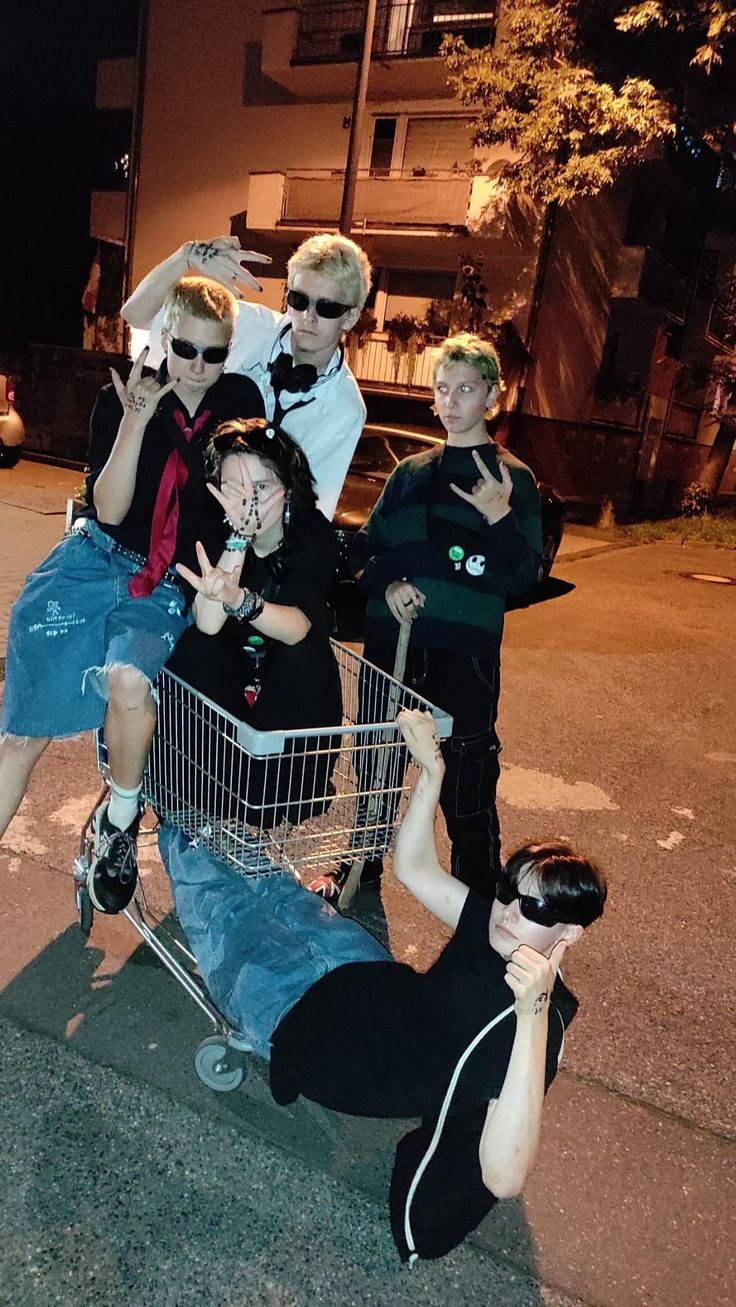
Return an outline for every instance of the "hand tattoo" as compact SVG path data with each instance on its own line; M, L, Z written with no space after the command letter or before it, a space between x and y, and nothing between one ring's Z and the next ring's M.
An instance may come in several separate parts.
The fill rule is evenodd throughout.
M195 259L200 263L205 265L213 260L217 255L217 251L214 245L210 242L193 242L190 252L190 258Z
M123 397L123 406L128 412L136 414L144 411L146 407L146 400L144 397L131 394L126 391Z

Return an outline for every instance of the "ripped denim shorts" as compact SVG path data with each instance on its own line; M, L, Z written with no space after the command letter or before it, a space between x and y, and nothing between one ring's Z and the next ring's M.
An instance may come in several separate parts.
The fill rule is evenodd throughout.
M152 684L191 620L184 592L169 571L148 597L132 599L127 592L128 579L140 569L144 560L119 548L114 540L91 519L82 519L28 578L11 612L8 635L5 684L0 732L17 736L64 738L102 726L107 698L106 668L115 663L135 666Z

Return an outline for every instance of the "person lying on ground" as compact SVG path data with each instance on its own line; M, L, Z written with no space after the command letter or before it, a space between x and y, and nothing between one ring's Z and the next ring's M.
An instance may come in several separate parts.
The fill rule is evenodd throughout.
M252 378L264 397L266 418L283 428L304 450L315 478L319 509L331 520L367 413L357 383L344 357L343 337L357 322L370 289L371 266L362 248L348 238L334 233L319 233L304 240L287 262L286 313L279 313L261 305L241 301L227 368ZM270 263L269 257L242 250L237 237L221 237L210 240L186 242L145 277L123 306L122 314L132 327L150 329L152 342L157 341L160 307L171 284L190 269L217 279L242 298L237 282L261 289L242 265L251 260Z
M11 613L0 737L0 836L19 807L35 764L51 740L102 727L110 771L110 800L96 811L87 888L93 905L101 912L120 912L132 899L137 875L136 849L142 778L157 714L151 686L190 620L189 598L174 564L195 562L195 544L212 516L201 454L216 426L225 418L263 414L259 389L247 378L224 374L237 306L232 295L215 282L199 277L180 280L167 295L161 332L165 358L156 372L146 366L145 350L134 365L126 382L112 369L113 384L100 391L91 417L86 515L27 580Z
M414 710L400 713L399 725L420 773L396 841L393 872L408 891L454 933L436 961L424 975L395 959L365 930L284 874L244 877L231 870L211 852L167 826L160 833L161 856L171 878L178 915L214 1001L257 1053L269 1060L270 1089L277 1103L288 1105L301 1095L334 1111L375 1118L422 1118L397 1146L389 1197L392 1232L402 1258L442 1256L474 1229L498 1200L519 1194L532 1166L540 1135L543 1098L558 1069L566 1029L578 1006L558 973L564 953L604 911L606 883L594 864L561 841L528 843L511 855L498 878L492 904L443 870L437 856L434 826L445 766L431 716Z

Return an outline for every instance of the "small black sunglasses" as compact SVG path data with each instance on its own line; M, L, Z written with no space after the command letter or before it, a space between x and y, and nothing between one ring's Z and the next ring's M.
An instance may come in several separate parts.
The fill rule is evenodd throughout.
M325 319L336 319L354 306L344 304L337 301L325 298L313 299L301 291L289 289L286 298L287 304L292 308L300 312L306 311L310 306L314 307L318 316Z
M518 899L520 912L523 917L533 923L545 927L551 927L559 923L560 918L552 905L545 898L520 894L517 886L508 875L502 875L497 881L495 889L495 897L501 903L508 906L514 899Z
M191 360L201 355L204 362L210 364L219 364L225 361L229 352L229 346L211 347L199 347L188 341L170 336L169 341L174 353L181 358Z

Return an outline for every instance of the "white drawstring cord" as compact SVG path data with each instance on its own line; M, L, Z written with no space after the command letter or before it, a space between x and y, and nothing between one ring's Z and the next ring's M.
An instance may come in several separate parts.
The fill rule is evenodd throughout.
M482 1039L502 1020L515 1011L512 1003L483 1028L474 1038L461 1055L457 1063L445 1095L433 1136L408 1191L405 1207L404 1232L410 1255L407 1262L411 1267L418 1259L411 1228L410 1208L419 1183L436 1150L458 1080L466 1061Z

